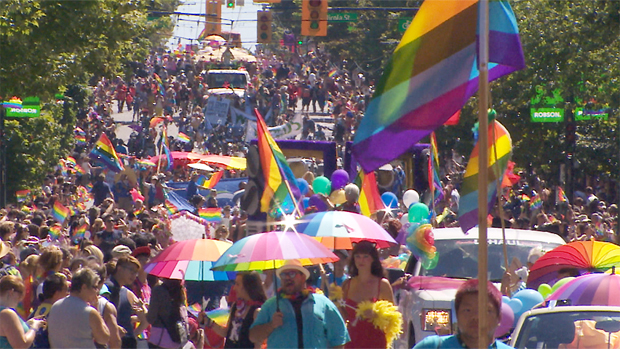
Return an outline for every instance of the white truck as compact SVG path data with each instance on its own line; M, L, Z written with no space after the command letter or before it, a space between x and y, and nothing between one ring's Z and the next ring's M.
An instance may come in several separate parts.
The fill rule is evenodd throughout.
M412 277L400 287L395 287L395 301L403 317L403 333L393 347L400 349L409 349L427 336L437 334L453 334L456 329L456 313L454 307L454 301L456 290L464 280L477 277L478 267L478 231L475 227L466 235L458 228L441 228L434 230L435 245L439 254L438 263L434 269L427 270L412 256L408 262L404 272ZM516 256L524 265L531 249L537 247L547 251L564 244L564 240L557 235L545 232L526 230L506 229L506 240L509 262ZM505 269L504 265L502 230L497 228L489 228L487 232L488 238L488 279L499 286Z
M206 72L206 81L208 88L208 93L211 95L224 95L233 93L242 98L243 98L247 87L249 86L250 81L250 77L247 71L241 70L232 70L212 69Z

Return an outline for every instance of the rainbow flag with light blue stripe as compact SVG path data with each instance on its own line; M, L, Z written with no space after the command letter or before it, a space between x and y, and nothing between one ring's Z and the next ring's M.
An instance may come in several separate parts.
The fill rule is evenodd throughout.
M477 58L479 18L479 0L425 0L420 8L388 63L378 84L355 136L353 150L356 159L367 173L374 170L400 156L438 127L442 125L464 105L477 92L479 75ZM489 1L489 81L526 67L515 17L507 1Z

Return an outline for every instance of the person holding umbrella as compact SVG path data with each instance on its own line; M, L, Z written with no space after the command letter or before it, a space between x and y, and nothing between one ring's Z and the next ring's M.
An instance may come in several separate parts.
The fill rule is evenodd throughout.
M250 340L256 344L260 344L267 338L267 348L342 348L350 339L345 323L337 307L324 295L314 293L306 287L306 281L310 274L308 270L297 260L288 260L275 272L282 281L282 287L275 296L266 301L260 311L250 330Z

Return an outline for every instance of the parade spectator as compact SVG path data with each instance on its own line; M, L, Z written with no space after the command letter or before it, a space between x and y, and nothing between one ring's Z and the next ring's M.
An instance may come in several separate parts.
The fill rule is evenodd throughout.
M49 340L52 348L96 348L95 343L107 344L110 337L110 332L98 310L94 306L98 304L99 284L100 280L96 273L89 268L82 268L73 275L71 283L69 296L56 302L52 307L48 316L48 322Z
M24 322L14 309L15 309L24 296L25 289L22 280L16 276L9 275L0 278L0 348L28 348L34 343L36 332L45 325L45 321L38 319L31 319L26 322Z
M494 333L500 322L500 313L502 301L502 297L499 291L491 282L487 282L486 291L488 296L487 331L487 336L483 338L479 338L478 333L479 320L478 313L478 300L479 284L477 279L470 279L464 283L458 288L454 302L457 318L458 334L447 336L431 336L427 337L415 345L413 349L433 349L448 348L452 349L461 348L478 348L481 341L484 348L507 349L511 348L500 341L495 339Z
M103 216L102 219L105 225L103 230L95 233L93 240L94 244L100 249L104 257L103 262L109 261L112 257L112 250L117 244L122 235L121 231L115 229L116 220L113 215L109 214Z
M182 338L182 332L188 333L189 330L185 294L180 280L172 279L163 279L162 283L154 287L152 291L151 300L146 318L152 325L150 335L148 341L150 348L176 348L183 347L187 342L188 338Z
M106 198L114 198L111 188L109 184L105 182L105 174L100 174L95 178L97 179L93 186L91 192L94 198L94 206L100 206Z
M277 270L277 275L282 281L282 288L278 297L269 298L262 307L250 330L250 340L257 345L267 339L267 348L341 348L350 340L345 323L336 306L323 295L315 293L306 287L306 281L310 274L297 260L290 260ZM315 316L322 313L321 317Z

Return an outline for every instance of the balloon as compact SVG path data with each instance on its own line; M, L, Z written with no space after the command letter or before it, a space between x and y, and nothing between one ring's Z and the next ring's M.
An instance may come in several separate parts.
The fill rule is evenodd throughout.
M503 302L502 302L500 311L501 317L499 325L496 329L495 334L495 338L502 337L508 333L512 328L514 321L515 316L513 311L509 305Z
M403 202L407 209L412 205L419 202L419 194L414 190L410 189L410 190L405 191L403 195Z
M546 298L553 292L551 286L545 283L542 283L538 288L538 292L544 297L542 298Z
M520 313L521 309L523 308L523 304L520 299L512 298L508 303L508 304L513 311L514 314Z
M381 198L383 202L387 208L398 208L398 199L394 193L390 192L386 192L381 195Z
M319 176L317 177L316 177L312 184L313 191L317 194L321 194L328 195L331 193L331 183L329 179L323 176Z
M400 219L401 224L404 226L409 223L408 218L408 213L404 213Z
M510 298L506 296L502 296L502 302L508 304L510 302Z
M327 205L319 195L315 194L315 195L310 196L308 204L310 208L310 206L315 206L319 212L322 212L327 210Z
M424 204L419 202L414 204L409 208L408 218L409 216L409 221L412 223L419 222L423 219L428 219L430 212L429 207Z
M435 268L437 265L438 260L439 256L439 253L435 253L435 256L431 259L426 258L422 258L422 267L427 270L431 270Z
M299 189L302 196L304 196L308 193L309 189L309 185L307 181L305 179L301 178L297 178L296 181L297 181L297 185Z
M513 300L515 298L521 300L523 306L521 313L531 309L536 305L544 301L543 296L537 291L529 289L525 289L518 292L513 296ZM515 312L515 316L518 312Z
M340 169L335 171L334 171L331 177L332 190L340 189L344 188L349 181L349 174L344 170Z
M562 286L570 281L574 279L574 277L566 277L559 280L551 287L552 291L553 292L554 292Z
M309 203L310 199L309 197L305 197L301 200L301 204L304 211L309 207Z
M340 205L346 202L346 199L344 189L339 189L334 191L333 191L329 198L331 202L337 205Z

